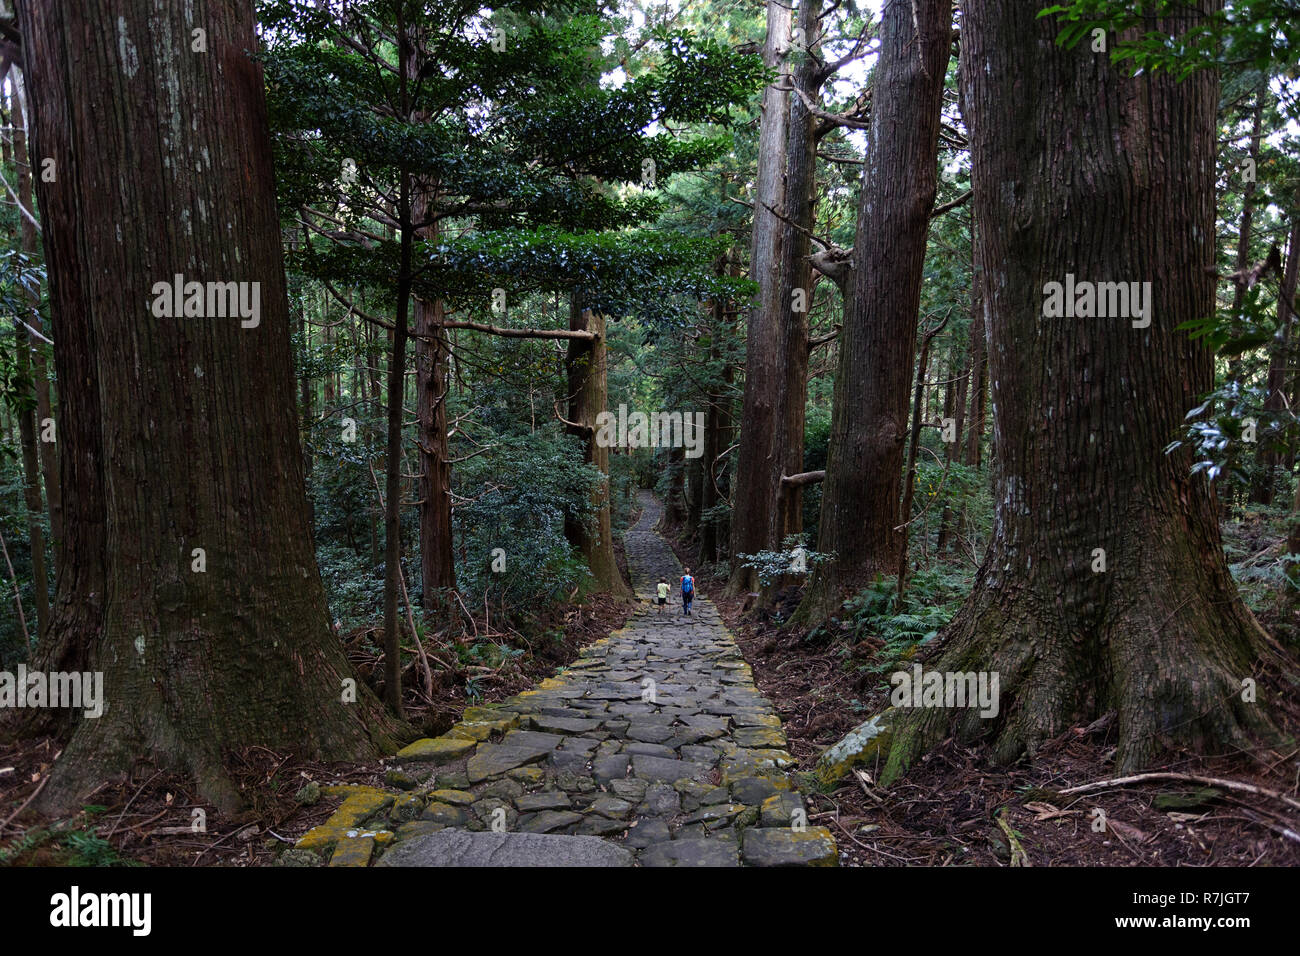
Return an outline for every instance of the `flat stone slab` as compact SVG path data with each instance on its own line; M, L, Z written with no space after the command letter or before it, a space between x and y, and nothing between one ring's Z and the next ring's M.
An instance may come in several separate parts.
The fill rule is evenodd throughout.
M439 737L418 740L398 752L397 759L413 762L425 762L439 765L452 762L474 749L476 745L474 740L461 738Z
M745 831L742 840L744 862L751 866L836 866L838 861L836 844L829 830L823 827L807 827L799 830L779 828L752 828Z
M758 726L754 727L738 727L731 737L740 748L765 748L780 749L786 747L787 743L785 736L778 728Z
M470 758L466 770L471 784L478 783L491 777L539 760L551 753L551 747L543 745L509 744L494 745L485 744L480 746L474 756Z
M598 837L524 833L469 832L454 830L445 830L396 845L375 865L405 867L631 867L635 859L630 851Z
M626 755L615 754L610 756L597 758L593 765L593 773L596 779L602 783L612 783L625 778L629 761Z
M564 740L564 736L560 734L545 733L536 731L512 730L503 737L502 744L510 746L520 746L553 749L559 746Z
M600 719L554 716L542 715L529 718L532 727L539 731L557 732L563 734L583 734L597 729L600 725Z
M695 779L708 773L710 768L704 765L691 762L644 755L634 755L632 759L633 771L637 777L650 781L672 782L681 779Z
M468 820L468 813L463 807L451 805L439 802L431 802L423 811L420 816L421 820L437 823L446 826L464 826Z
M343 839L339 841L328 864L332 867L366 867L370 860L375 841L372 836Z
M522 812L535 812L547 810L568 810L572 804L570 798L564 791L544 791L538 793L521 795L515 799L515 806Z
M545 810L538 813L528 822L522 825L520 829L525 832L538 833L549 833L556 830L566 829L583 822L583 815L570 811Z
M703 838L674 840L670 842L653 843L641 852L639 859L641 864L648 867L736 867L740 865L736 844L731 840Z
M633 809L633 804L618 797L603 795L592 802L590 808L592 812L616 820L624 820Z

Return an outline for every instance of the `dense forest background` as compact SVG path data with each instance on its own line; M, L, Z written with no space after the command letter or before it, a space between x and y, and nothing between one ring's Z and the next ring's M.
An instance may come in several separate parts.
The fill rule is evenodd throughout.
M637 489L654 489L682 559L767 653L832 663L825 721L803 706L808 755L878 708L895 668L938 647L948 667L1000 661L1014 705L990 742L1000 760L1030 752L1077 721L1119 711L1117 769L1141 769L1172 750L1215 755L1272 740L1289 716L1214 704L1248 677L1292 690L1300 630L1300 511L1296 291L1300 260L1300 140L1295 7L1284 2L1194 3L1197 28L1094 0L1015 14L1015 0L992 0L977 21L947 0L669 3L276 0L183 26L191 64L238 55L256 17L255 79L183 109L126 84L107 47L67 89L49 66L77 25L108 14L99 0L57 15L38 2L1 21L0 374L0 670L83 663L136 627L169 629L175 604L204 608L206 633L316 631L325 673L359 675L370 708L363 735L304 703L309 752L326 759L361 757L448 726L463 707L522 689L623 619L630 594L619 537L637 515ZM206 265L281 254L284 289L263 281L260 318L225 360L187 332L131 339L128 321L89 321L114 294L135 309L156 302L152 280L239 278ZM221 804L220 748L257 742L259 714L242 708L235 672L220 733L202 746L185 741L186 705L151 702L135 676L119 675L117 693L172 712L134 721L123 746L161 746ZM1043 279L1066 275L1154 285L1154 327L1084 315L1042 319ZM151 140L190 156L240 142L239 160L192 160L192 192L168 190L95 211L128 168L149 193ZM69 750L84 762L45 797L77 794L123 760L108 722ZM599 414L681 413L686 437L663 448L634 433L601 441ZM233 369L223 392L204 384L132 385L131 354L165 365ZM887 774L894 778L961 725L900 728ZM276 216L240 212L251 243L221 237L213 207L274 190ZM1048 667L1014 635L1093 635ZM82 128L111 102L135 105L121 142ZM252 501L244 537L215 535L229 501ZM215 570L201 601L178 584L198 561ZM231 462L267 477L202 492ZM170 487L206 503L148 519ZM133 260L157 222L169 222L165 254ZM152 418L179 407L200 426L171 432ZM187 109L211 122L211 140L185 140ZM209 258L186 268L188 242L210 232ZM250 337L258 325L285 333L286 354ZM80 225L51 252L52 215ZM280 401L292 399L293 432L279 445ZM23 733L73 736L51 716ZM273 619L247 620L239 609L278 603ZM212 679L209 661L178 683L197 688ZM307 489L304 511L290 499L297 467Z

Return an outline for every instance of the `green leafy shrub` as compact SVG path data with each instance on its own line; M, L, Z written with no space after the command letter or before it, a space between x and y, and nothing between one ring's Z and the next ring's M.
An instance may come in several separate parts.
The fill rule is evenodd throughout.
M551 429L524 436L501 439L493 452L465 461L457 476L458 494L468 499L453 512L458 585L467 602L481 607L485 599L499 608L527 612L544 609L586 585L590 577L584 559L575 553L565 536L565 520L591 523L595 518L590 496L602 479L597 469L582 462L574 440Z

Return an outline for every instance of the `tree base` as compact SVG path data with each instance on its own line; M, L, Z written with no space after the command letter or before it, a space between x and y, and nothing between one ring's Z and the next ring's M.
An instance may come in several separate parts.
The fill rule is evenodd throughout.
M788 625L809 628L819 626L840 612L845 601L859 591L868 586L880 576L888 573L883 566L867 565L849 579L836 573L833 565L822 565L815 570L797 609L789 620Z
M226 768L221 749L209 744L178 739L173 733L157 734L147 742L134 729L111 723L104 717L99 724L89 722L76 733L51 770L49 782L33 805L39 812L53 817L78 811L95 790L108 781L127 779L137 764L144 762L155 769L176 773L194 781L198 799L229 815L248 809L248 801ZM250 734L229 749L257 744L282 752L288 750L305 759L333 762L367 762L395 752L410 735L401 733L399 726L384 718L369 730L359 725L335 728L328 737L305 743L299 749L274 741L274 737Z
M347 684L326 660L313 660L320 670L300 672L292 659L268 665L266 681L247 680L242 688L218 685L216 675L172 673L170 688L155 680L152 671L122 660L104 669L105 711L100 717L79 719L69 741L51 770L49 781L34 805L39 812L54 816L76 811L103 782L128 777L138 763L193 779L200 799L229 814L244 809L245 799L225 767L228 755L251 746L260 746L301 759L328 762L365 762L397 751L415 732L392 716L364 686L356 686L350 695L339 693Z
M1139 588L1126 599L1117 594L1089 628L1062 616L1058 602L1039 599L1028 590L988 587L982 570L975 592L941 639L923 669L943 673L987 672L999 675L998 713L985 717L977 707L900 709L881 784L893 782L924 753L949 737L965 743L987 742L993 763L1003 766L1023 756L1033 757L1042 745L1074 726L1084 725L1114 710L1118 737L1115 772L1126 773L1149 767L1162 753L1187 752L1205 757L1250 754L1285 740L1270 716L1260 682L1268 666L1294 671L1295 666L1233 594L1224 601L1208 601L1193 589L1162 594Z

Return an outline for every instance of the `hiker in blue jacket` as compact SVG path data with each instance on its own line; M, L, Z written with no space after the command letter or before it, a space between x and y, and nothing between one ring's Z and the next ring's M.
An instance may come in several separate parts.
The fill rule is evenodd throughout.
M684 612L685 616L690 616L692 603L694 598L695 590L695 583L689 568L684 568L684 573L681 579L681 589Z

